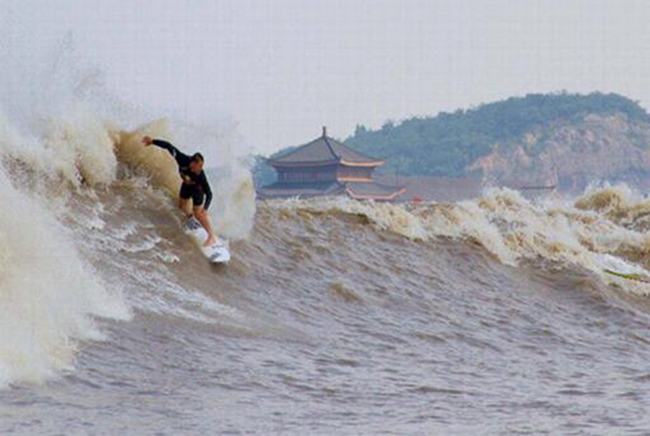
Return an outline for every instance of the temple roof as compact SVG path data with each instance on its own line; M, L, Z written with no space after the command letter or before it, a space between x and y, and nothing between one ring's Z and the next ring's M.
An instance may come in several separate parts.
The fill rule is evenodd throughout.
M342 143L332 138L327 136L325 127L323 127L323 132L322 136L308 143L269 160L269 164L275 166L303 166L322 165L339 163L344 165L353 166L369 166L374 167L382 165L383 161L365 155L354 150Z

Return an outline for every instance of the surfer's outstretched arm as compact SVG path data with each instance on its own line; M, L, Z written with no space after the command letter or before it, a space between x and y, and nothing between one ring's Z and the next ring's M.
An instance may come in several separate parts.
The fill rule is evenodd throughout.
M179 165L187 165L191 158L191 157L181 152L174 146L170 143L166 141L158 139L152 139L146 135L143 139L143 143L146 145L155 145L168 151L175 159Z

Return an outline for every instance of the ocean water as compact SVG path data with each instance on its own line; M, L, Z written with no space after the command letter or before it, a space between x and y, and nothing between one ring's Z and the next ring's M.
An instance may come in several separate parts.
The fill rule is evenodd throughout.
M650 303L650 284L611 275L604 270L650 275L650 201L626 185L598 185L577 196L554 194L532 200L508 189L487 189L477 196L414 205L356 202L340 198L257 202L246 165L227 147L212 154L220 165L210 173L216 196L211 211L217 230L231 240L232 261L226 266L210 265L182 230L174 199L180 182L172 159L162 150L142 147L140 140L145 133L184 144L227 143L223 129L206 139L207 132L167 120L150 121L137 110L130 111L93 84L64 49L62 57L17 69L18 59L3 51L0 111L0 434L31 435L76 434L646 434L650 431Z
M95 121L57 124L29 140L5 118L1 137L0 201L0 434L513 434L526 433L643 434L650 428L646 411L650 403L650 323L647 284L606 274L605 268L646 273L650 203L625 185L595 188L574 199L553 195L532 201L511 190L491 189L474 199L416 205L363 203L339 198L256 202L250 177L243 169L213 174L218 194L213 214L218 230L232 239L233 260L226 266L210 266L181 230L181 219L173 206L178 180L170 157L137 143L143 134L166 135L167 124L158 122L125 132Z

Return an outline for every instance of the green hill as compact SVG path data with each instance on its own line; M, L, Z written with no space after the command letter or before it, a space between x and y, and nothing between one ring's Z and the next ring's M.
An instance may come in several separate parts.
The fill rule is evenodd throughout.
M506 100L482 105L468 110L458 110L452 113L441 113L434 117L414 118L395 124L387 122L378 130L371 130L359 125L354 134L345 140L346 144L367 154L387 159L386 171L393 172L397 170L404 175L460 176L465 174L468 166L477 159L492 152L496 146L508 147L522 142L523 136L530 132L539 132L542 136L545 130L559 123L568 124L579 121L589 114L625 114L630 121L650 121L649 115L638 103L620 95L596 93L584 95L562 93L558 94L530 94L524 97L513 97ZM544 141L538 141L526 152L536 155L542 152Z
M543 159L542 153L549 147L566 140L566 146L575 148L589 140L582 138L571 140L571 135L566 133L567 128L576 130L578 134L587 130L602 132L593 122L585 124L585 120L591 116L599 119L598 123L603 124L608 116L621 117L628 127L609 136L610 141L618 142L622 140L634 147L647 148L650 129L650 116L638 103L620 95L595 92L587 95L563 93L550 94L530 94L523 97L514 97L465 110L460 109L452 113L442 112L432 117L416 117L398 123L386 122L380 129L372 130L360 125L344 142L349 146L371 156L386 159L387 163L380 171L391 173L397 172L405 176L436 176L457 177L467 175L476 160L497 153L505 159L515 150L529 160ZM272 180L273 174L264 168L263 160L258 158L254 173L259 184ZM563 129L563 136L558 134ZM608 135L611 129L603 134Z

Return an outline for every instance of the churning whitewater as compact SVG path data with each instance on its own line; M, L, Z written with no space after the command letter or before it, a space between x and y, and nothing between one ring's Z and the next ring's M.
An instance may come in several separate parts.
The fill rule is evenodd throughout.
M0 119L0 434L49 434L57 428L72 434L163 433L292 433L296 434L566 432L579 428L606 432L647 429L650 284L606 273L606 269L648 275L650 201L625 185L593 187L577 198L555 194L532 200L508 189L487 189L477 198L417 205L358 202L339 198L256 202L253 183L245 162L228 150L229 129L214 132L163 119L137 125L129 124L147 117L137 116L94 88L87 75L71 69L66 50L46 74L32 68L12 72L10 85L19 77L40 91L27 99L24 86L8 86ZM231 240L232 259L226 268L210 265L185 233L175 204L180 180L173 160L166 151L142 147L143 135L167 139L189 151L218 143L217 153L206 153L215 198L210 209L217 232Z
M649 424L645 409L648 387L650 284L605 273L612 268L648 274L650 202L626 186L594 187L575 200L555 194L532 201L508 189L487 189L479 198L419 205L360 202L340 198L259 202L256 207L251 175L234 161L211 172L215 193L214 219L218 232L232 239L233 260L226 268L211 266L181 231L181 218L175 208L179 179L172 158L162 150L145 149L139 142L143 134L173 139L174 131L164 119L132 129L122 129L80 110L27 131L4 117L0 122L0 200L3 206L0 215L0 433L44 434L63 426L71 432L114 433L136 428L146 432L372 433L398 428L405 433L451 431L479 433L540 431L565 432L577 427L642 429Z

